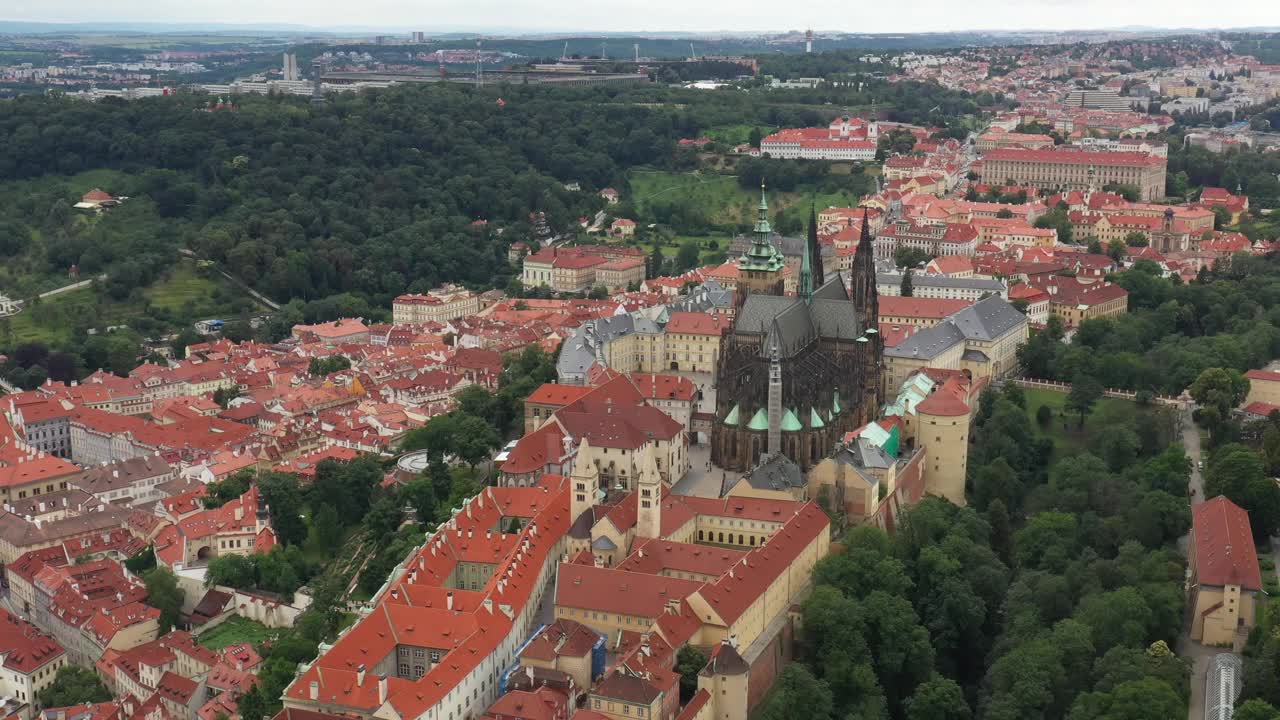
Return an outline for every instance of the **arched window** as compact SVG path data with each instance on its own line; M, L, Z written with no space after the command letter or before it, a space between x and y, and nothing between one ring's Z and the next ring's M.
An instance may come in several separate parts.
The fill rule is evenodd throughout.
M724 543L724 533L720 532L718 536L718 540L720 543Z

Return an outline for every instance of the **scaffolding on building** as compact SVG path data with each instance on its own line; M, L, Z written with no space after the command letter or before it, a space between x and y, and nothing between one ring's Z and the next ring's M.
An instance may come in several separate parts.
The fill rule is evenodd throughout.
M1233 715L1234 703L1240 697L1243 678L1243 661L1239 656L1229 653L1219 653L1211 658L1206 676L1205 699L1205 720L1230 720Z

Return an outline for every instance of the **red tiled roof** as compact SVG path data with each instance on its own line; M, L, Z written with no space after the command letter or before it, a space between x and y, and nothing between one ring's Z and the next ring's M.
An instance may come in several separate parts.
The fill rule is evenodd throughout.
M715 336L720 335L729 324L727 316L698 312L675 312L671 314L665 329L666 334L676 333Z
M529 643L521 653L521 657L550 661L560 656L575 657L582 657L590 653L600 638L592 629L571 619L561 619L543 628Z
M567 405L580 399L591 392L594 388L577 385L564 385L556 383L545 383L540 386L527 398L526 402L536 404L545 404L562 406Z
M1140 166L1161 164L1163 159L1146 153L1138 152L1081 151L1053 149L1035 150L1005 148L988 152L985 156L985 161L1001 160L1031 162L1082 164L1108 166Z
M1257 380L1267 382L1280 382L1280 372L1269 371L1258 369L1253 369L1245 372L1245 377L1251 380Z
M1262 590L1261 575L1247 512L1223 495L1193 506L1193 534L1195 549L1196 577L1200 585L1220 586L1238 585L1247 590Z
M657 619L669 602L682 600L697 591L703 586L702 582L677 578L643 575L618 569L562 563L559 568L555 600L557 606L600 611L637 617Z
M699 594L724 623L731 625L763 594L782 573L786 572L800 552L820 534L829 532L830 521L827 516L815 503L809 502L796 508L796 503L785 501L767 501L731 497L723 499L726 512L721 517L749 517L761 513L778 512L776 516L764 518L786 524L768 538L768 543L751 551L728 572L699 590ZM701 498L688 497L685 502L694 501L701 505L710 505Z
M5 608L0 608L0 667L24 675L28 675L64 654L62 646L55 640L42 632L34 625L11 614Z
M943 387L938 388L922 401L914 407L917 415L929 415L941 417L955 417L969 415L970 407L955 393L945 386L952 381L948 380Z
M934 258L929 262L928 267L933 271L946 274L970 271L974 270L972 261L970 257L963 255L947 255Z
M0 466L0 487L12 487L45 480L66 477L80 472L80 467L58 457L40 452L33 451L29 454L22 454L11 460L6 458Z
M632 373L629 377L644 396L648 399L656 400L661 399L672 399L688 401L692 400L697 394L697 386L690 380L682 376L662 374Z

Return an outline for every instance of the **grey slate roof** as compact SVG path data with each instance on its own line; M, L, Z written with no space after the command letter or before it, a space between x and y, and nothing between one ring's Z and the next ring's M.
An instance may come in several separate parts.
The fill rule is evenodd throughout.
M747 296L735 319L735 331L752 334L765 333L768 337L761 347L761 357L769 357L775 340L782 358L791 356L819 337L854 340L863 334L864 319L852 300L848 299L844 284L837 278L833 278L815 291L813 301L808 304L798 297L752 294Z
M91 493L103 493L123 489L140 480L171 474L173 470L168 462L156 454L126 459L91 467L79 478L72 481L77 486Z
M557 363L557 373L559 381L563 383L580 382L587 371L596 360L596 348L594 339L588 338L588 323L576 329L572 335L562 343Z
M724 481L725 485L721 490L721 497L725 496L739 480L746 480L751 487L761 490L788 491L806 486L806 480L804 474L798 465L782 454L764 455L754 469L739 478L729 477Z
M730 307L733 303L733 290L724 288L720 283L714 280L708 280L669 306L670 312L704 312L716 308L723 308Z
M598 356L603 345L617 338L635 333L656 334L663 332L663 325L645 315L624 313L590 321L575 330L573 334L563 342L557 362L557 373L559 382L569 384L582 381L588 369L602 358ZM705 312L713 309L731 307L735 293L714 281L708 281L667 307L671 311Z
M853 443L838 447L831 457L836 462L853 468L861 478L871 486L878 484L880 478L868 471L875 470L886 470L894 465L894 458L887 453L880 447L866 439L859 437Z
M1012 304L996 295L982 300L953 314L950 318L969 339L993 340L1003 335L1012 328L1026 322L1026 316L1017 310Z
M1007 301L997 295L993 295L955 313L931 328L927 328L909 337L894 347L884 349L887 356L907 358L933 358L967 339L990 341L1002 336L1019 325L1026 323L1026 317Z
M636 331L636 321L631 314L623 314L600 318L588 324L594 325L594 334L600 343L606 343L618 337L624 336Z

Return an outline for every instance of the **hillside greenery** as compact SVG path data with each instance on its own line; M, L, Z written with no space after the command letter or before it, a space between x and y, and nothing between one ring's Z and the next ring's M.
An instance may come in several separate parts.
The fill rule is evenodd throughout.
M1184 493L1191 463L1169 433L1117 450L1112 435L1138 435L1137 420L1122 413L1083 438L1085 449L1052 462L1053 440L1027 421L1027 396L1010 384L1002 391L984 390L976 422L967 508L931 497L902 514L893 536L873 527L858 527L815 569L813 594L804 602L803 662L788 666L760 711L760 718L955 720L1083 720L1100 717L1156 720L1186 714L1190 664L1170 651L1182 627L1184 562L1175 545L1190 525Z

